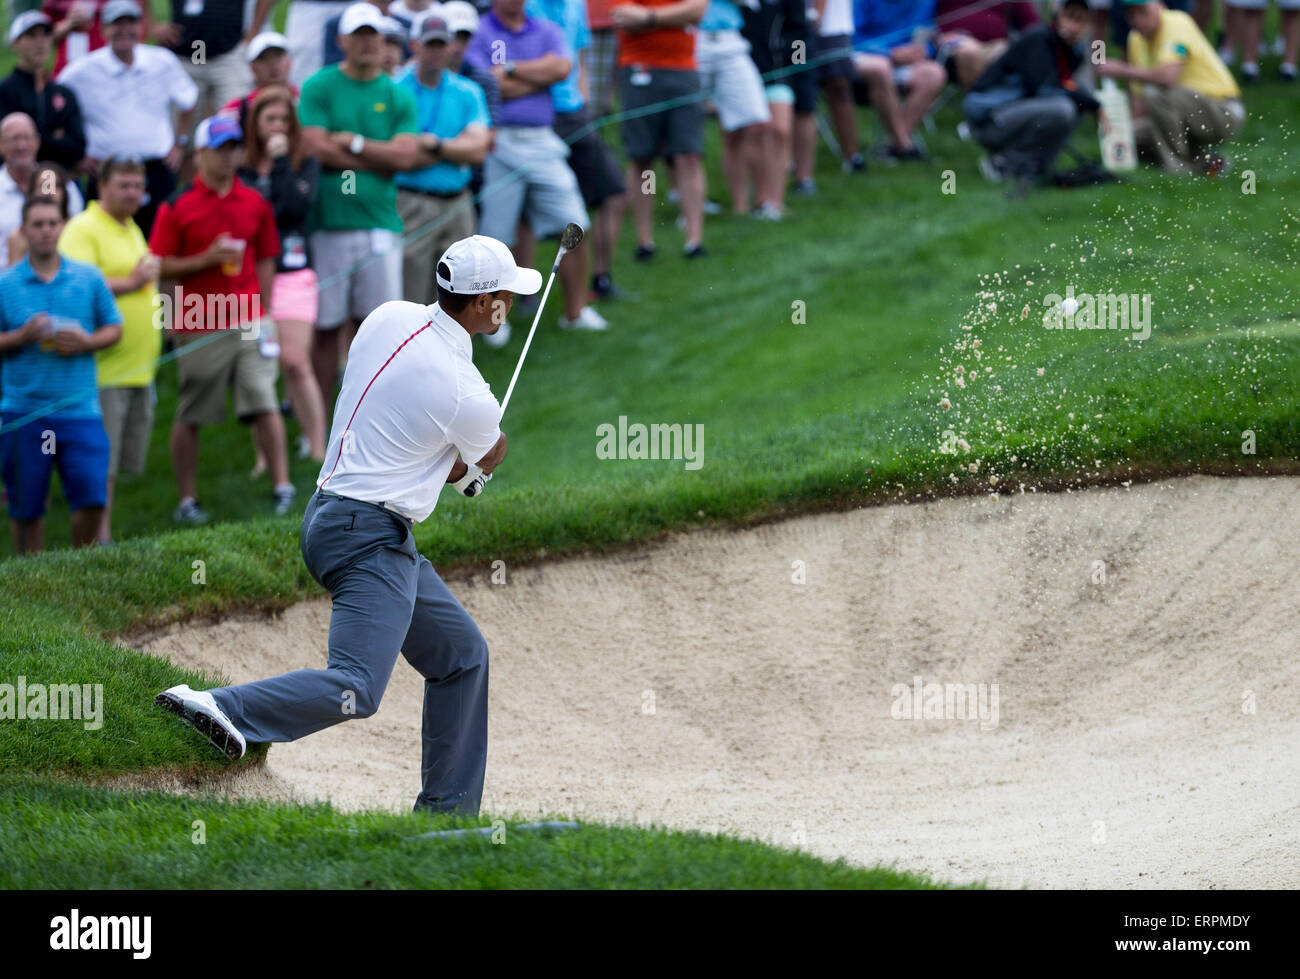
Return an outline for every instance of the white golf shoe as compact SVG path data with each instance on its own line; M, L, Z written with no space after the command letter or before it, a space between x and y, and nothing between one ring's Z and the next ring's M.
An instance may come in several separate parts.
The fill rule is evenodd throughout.
M242 758L246 750L246 742L243 736L219 707L210 693L203 691L193 691L186 683L167 689L155 697L156 704L174 713L201 733L220 751L233 761Z

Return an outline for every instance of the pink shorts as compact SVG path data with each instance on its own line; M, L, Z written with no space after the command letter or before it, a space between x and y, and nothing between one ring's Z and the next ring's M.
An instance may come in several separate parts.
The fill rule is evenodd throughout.
M276 321L298 321L313 324L317 318L319 290L316 273L310 268L296 271L279 273L274 278L271 308L272 319Z

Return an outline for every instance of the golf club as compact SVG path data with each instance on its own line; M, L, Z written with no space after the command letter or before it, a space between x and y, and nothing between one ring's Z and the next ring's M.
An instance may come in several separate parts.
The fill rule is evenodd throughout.
M517 364L501 405L501 412L503 417L515 386L544 308L561 260L566 253L581 242L584 232L578 224L570 222L565 228L561 236L560 246ZM467 496L476 496L478 489L471 489L474 480L481 472L476 465L469 464L462 481L468 480L470 485L461 491ZM485 477L484 482L491 478L490 474Z
M574 248L581 242L584 232L578 224L570 222L565 228L561 236L560 246L524 345L518 362L511 380L501 404L503 417L518 378L548 297L561 260L566 252Z

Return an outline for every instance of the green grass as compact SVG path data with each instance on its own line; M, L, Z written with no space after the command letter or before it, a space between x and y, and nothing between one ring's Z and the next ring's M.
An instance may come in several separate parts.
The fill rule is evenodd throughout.
M975 148L954 138L955 109L941 112L932 163L842 176L823 150L817 199L792 201L793 217L778 227L725 216L706 222L709 259L685 263L671 206L660 210L659 255L649 266L631 262L631 228L625 225L615 276L644 300L607 306L608 335L559 333L552 299L505 423L511 453L481 500L446 495L416 541L441 569L618 548L704 522L744 523L792 512L948 492L998 491L1194 471L1294 471L1300 440L1294 368L1300 348L1294 275L1298 178L1289 154L1300 115L1290 90L1267 84L1247 94L1252 120L1230 151L1236 170L1219 182L1171 179L1144 169L1120 186L1038 193L1014 203L977 177ZM71 880L85 868L57 857L108 845L112 857L93 886L168 886L156 867L178 860L190 882L214 886L691 886L874 886L885 881L754 844L602 826L488 850L443 845L423 863L400 840L416 818L225 804L84 790L60 779L146 770L213 770L221 766L202 743L148 703L155 691L176 682L216 682L113 644L114 638L148 625L251 607L282 607L317 593L299 557L297 518L270 518L269 483L249 480L249 434L234 421L203 431L200 497L218 521L207 529L175 530L166 426L175 406L175 367L160 374L158 416L146 475L119 485L115 548L69 552L66 512L56 489L48 534L53 550L35 559L0 558L0 679L105 684L105 726L91 733L72 723L0 724L0 839L5 845L0 882L32 887L26 867L41 866L41 883ZM1044 295L1075 291L1151 294L1156 328L1145 343L1111 331L1057 333L1041 327ZM597 425L629 421L703 425L704 466L596 459ZM475 357L496 392L505 390L528 322L516 314L516 338L504 352L480 347ZM197 806L226 828L220 849L189 844L189 816ZM258 844L272 820L295 840L296 866ZM947 429L971 444L968 455L940 452ZM316 467L295 461L293 476L306 496ZM725 198L710 133L711 197ZM1095 132L1086 124L1074 143L1095 156ZM940 193L945 169L956 174L957 194ZM982 379L956 387L956 367ZM1241 451L1245 431L1255 433L1255 454ZM807 321L792 322L794 304L802 302ZM1258 192L1242 192L1248 170Z
M493 823L411 814L341 814L327 806L295 807L143 793L128 796L64 782L0 774L0 887L66 889L137 888L458 888L462 889L553 888L818 888L926 889L940 887L924 876L885 869L862 869L749 840L661 829L588 825L566 831L518 831L512 828L537 816L498 821L494 837L415 839L422 833Z

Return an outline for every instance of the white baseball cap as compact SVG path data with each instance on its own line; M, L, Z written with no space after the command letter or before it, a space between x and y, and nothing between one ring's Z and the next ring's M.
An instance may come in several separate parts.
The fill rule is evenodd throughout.
M369 27L379 33L384 33L384 26L385 16L373 4L366 2L357 2L346 7L340 17L338 31L339 35L349 35L364 27Z
M441 16L447 23L449 30L454 34L463 31L473 34L478 32L480 20L480 15L473 5L465 0L450 0L442 5Z
M520 295L533 295L543 286L541 273L533 269L518 267L508 247L498 240L482 235L475 235L453 243L443 254L438 262L436 280L439 286L453 293L473 295L505 289ZM444 268L450 273L446 277L443 273Z
M248 43L246 56L249 63L253 62L266 51L272 49L279 49L286 52L290 50L288 39L281 33L273 31L263 31L257 35Z
M101 14L101 25L108 25L124 18L140 19L142 15L142 10L139 4L131 0L110 0L103 8Z
M12 21L9 28L7 37L10 45L32 28L39 25L44 25L48 29L51 25L51 19L45 14L38 10L28 10L17 15Z

